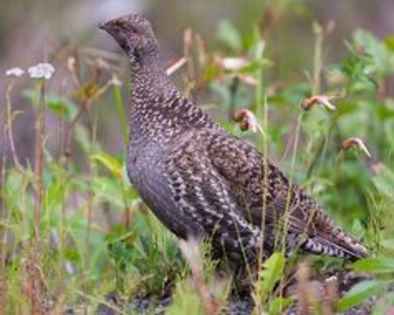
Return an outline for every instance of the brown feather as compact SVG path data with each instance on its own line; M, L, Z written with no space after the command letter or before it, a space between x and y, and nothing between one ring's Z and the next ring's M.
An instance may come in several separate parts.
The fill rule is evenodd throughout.
M211 240L215 254L238 260L243 257L250 262L260 255L268 254L284 245L286 251L302 250L309 252L343 257L358 258L366 255L366 249L356 240L335 226L324 213L320 205L305 192L287 179L281 171L252 146L228 134L206 113L193 103L182 96L171 82L159 60L158 45L149 22L139 15L127 15L107 22L101 26L113 36L128 56L132 70L132 97L130 109L130 138L127 168L129 178L142 197L159 219L174 233L181 238L202 237ZM264 253L259 253L262 245Z

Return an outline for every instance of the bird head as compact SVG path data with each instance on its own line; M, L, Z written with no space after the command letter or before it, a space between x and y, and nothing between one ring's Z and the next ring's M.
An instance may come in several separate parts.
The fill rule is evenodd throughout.
M99 24L99 28L103 29L111 35L125 52L132 60L138 60L150 56L156 56L158 53L158 44L150 23L146 18L138 14L129 14L116 18L112 19L104 23Z

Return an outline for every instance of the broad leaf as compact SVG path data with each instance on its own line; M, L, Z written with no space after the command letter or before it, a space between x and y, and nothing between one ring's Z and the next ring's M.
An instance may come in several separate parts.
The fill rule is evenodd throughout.
M360 272L382 273L394 273L394 259L390 258L382 257L373 257L369 258L366 258L358 261L352 264L353 271L354 270Z
M276 284L282 277L285 264L285 257L283 253L279 252L275 252L264 262L263 267L261 272L260 293L261 300L265 300L270 293L271 293L274 288Z
M378 294L384 290L387 284L373 280L368 281L364 281L359 283L352 287L352 289L342 298L338 302L337 306L339 311L344 311L361 303L366 301L373 296Z
M123 174L122 165L117 159L110 155L106 153L102 152L102 153L92 155L90 159L97 161L101 164L115 176L115 177L122 178L122 172Z

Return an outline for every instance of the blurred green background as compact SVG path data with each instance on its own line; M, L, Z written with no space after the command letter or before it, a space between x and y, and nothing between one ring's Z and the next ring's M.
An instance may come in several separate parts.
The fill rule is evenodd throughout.
M189 311L188 298L195 295L188 285L184 266L174 238L144 207L137 193L122 182L126 128L121 127L127 115L122 112L129 102L129 69L126 60L113 39L97 28L97 23L129 12L142 12L151 20L159 41L164 65L169 66L186 56L190 62L178 69L172 78L183 92L213 114L223 127L233 134L255 144L286 173L322 203L337 224L364 242L373 254L394 257L394 0L333 0L327 1L187 0L68 0L2 0L0 15L0 123L2 127L0 142L1 195L0 220L0 313L27 314L35 307L49 303L59 311L81 307L92 312L108 293L113 290L128 299L150 296L166 297L175 289L174 315L185 314L184 307ZM42 88L42 82L24 76L15 80L5 75L6 70L15 67L26 68L46 60L55 65L56 73ZM251 109L264 130L265 136L248 131L244 132L230 119L235 110ZM358 270L393 276L392 260L362 261ZM33 157L42 150L36 143L35 127L40 121L40 112L44 112L45 124L41 171ZM305 111L300 107L314 95L332 102L337 110L332 112L320 105ZM344 149L344 140L354 136L367 145L371 158L357 148ZM23 167L14 167L8 127L11 123L16 154ZM237 69L228 69L223 65L234 57L247 65ZM360 303L375 293L368 283L361 291ZM322 275L330 265L330 260L323 258L315 264ZM373 285L383 290L388 289L388 281L377 277ZM37 265L43 273L25 272ZM123 84L121 88L112 81L114 74ZM262 301L266 310L269 304L266 295ZM269 118L263 118L264 108ZM70 152L66 140L70 140Z

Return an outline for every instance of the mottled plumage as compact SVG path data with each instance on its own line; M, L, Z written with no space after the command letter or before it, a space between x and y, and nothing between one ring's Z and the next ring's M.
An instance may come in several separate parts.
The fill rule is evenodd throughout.
M144 200L163 224L179 237L204 237L211 240L215 252L233 259L245 258L252 262L257 256L262 243L264 254L272 252L275 246L285 245L288 251L299 249L308 252L341 257L358 258L366 255L366 249L356 240L333 225L321 208L307 193L290 182L280 171L252 146L228 134L216 124L210 116L180 94L170 81L159 61L158 44L149 22L139 15L128 15L106 22L101 27L111 34L127 54L132 68L132 95L130 117L130 138L127 167L129 178Z

